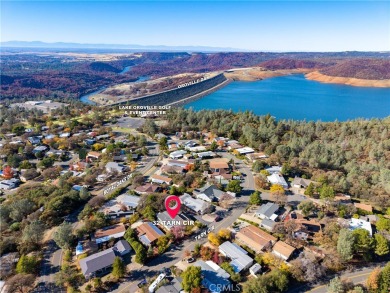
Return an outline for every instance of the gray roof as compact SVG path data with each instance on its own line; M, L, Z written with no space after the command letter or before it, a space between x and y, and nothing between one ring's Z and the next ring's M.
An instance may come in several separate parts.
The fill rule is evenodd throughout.
M194 198L190 195L185 193L185 194L180 197L181 202L189 208L198 213L198 212L203 213L210 207L210 204L200 199L196 199Z
M209 185L211 186L206 185L206 186L198 190L194 191L194 194L198 195L199 194L204 194L213 201L214 197L215 198L219 199L225 192L222 191L218 189L219 188L215 185Z
M110 248L82 259L79 262L81 270L84 276L88 276L92 274L101 269L111 266L114 262L114 260L116 256L115 252L113 248Z
M277 223L273 221L268 219L263 219L261 223L261 226L265 228L269 228L269 230L272 230L276 224Z
M264 204L255 212L260 215L262 214L269 218L270 217L279 209L279 205L275 204L271 202L266 203L268 204Z
M173 279L169 285L162 286L155 292L158 293L178 293L182 291L183 289L181 285L182 279L183 278L177 277Z
M253 259L247 255L249 253L236 244L228 241L226 241L219 246L219 250L222 251L228 257L232 260L230 263L232 266L235 272L238 272L237 273L241 271L249 265L253 263Z
M165 212L159 212L157 215L157 219L161 221L170 221L168 222L176 221L180 221L181 223L181 225L183 225L183 221L187 219L183 216L184 215L179 214L174 217L174 219L172 219L169 215L167 211L163 211ZM174 226L178 226L176 225L168 225L166 222L164 226L170 229L171 228Z
M307 187L308 187L311 182L312 184L312 181L310 180L299 177L295 177L292 183L292 185L300 185L306 188Z
M116 246L114 246L119 253L124 253L122 252L127 251L131 250L131 248L129 244L126 240L120 240L114 245Z
M136 208L138 205L140 198L140 196L128 195L129 194L125 194L118 196L116 199L116 201L121 203L129 207Z
M228 280L230 276L225 270L221 268L216 264L211 261L203 262L205 261L199 260L193 265L201 267L202 277L203 277L202 284L212 292L218 292L218 290L215 285L219 284L227 286L226 285L230 284L230 281Z

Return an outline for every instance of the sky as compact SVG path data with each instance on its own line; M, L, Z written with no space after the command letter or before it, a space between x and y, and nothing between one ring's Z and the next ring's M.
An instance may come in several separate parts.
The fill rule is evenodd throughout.
M390 1L251 1L247 2L237 1L104 1L5 1L1 0L1 41L27 41L121 44L227 47L258 51L390 51Z

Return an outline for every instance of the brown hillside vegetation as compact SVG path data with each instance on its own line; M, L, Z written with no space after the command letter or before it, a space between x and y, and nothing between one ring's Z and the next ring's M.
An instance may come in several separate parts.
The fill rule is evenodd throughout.
M390 79L390 60L382 59L354 59L342 61L332 66L320 69L320 73L331 76L345 77L374 80Z

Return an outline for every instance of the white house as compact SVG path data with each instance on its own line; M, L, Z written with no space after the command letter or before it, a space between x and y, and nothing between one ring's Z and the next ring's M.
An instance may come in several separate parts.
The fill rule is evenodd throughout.
M350 230L354 230L360 228L367 230L369 233L371 237L372 235L372 227L370 222L361 219L351 218L351 219L349 222L349 228Z
M239 148L235 150L239 153L239 154L244 155L251 153L254 153L254 150L252 148L248 147L242 147L244 148Z
M179 159L183 157L183 155L184 155L188 152L184 150L177 150L179 151L175 151L169 154L169 156L170 158L176 160L174 159Z
M253 263L253 259L252 258L248 256L248 252L236 244L228 241L226 241L219 246L219 250L221 254L231 259L230 265L232 265L234 271L237 273L250 268Z
M274 173L269 176L267 176L267 180L272 184L276 184L280 185L285 189L289 188L288 187L288 184L282 175L275 173Z

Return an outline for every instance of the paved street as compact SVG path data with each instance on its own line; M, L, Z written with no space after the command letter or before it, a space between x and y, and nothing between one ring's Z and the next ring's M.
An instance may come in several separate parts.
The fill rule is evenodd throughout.
M190 251L194 249L196 243L204 244L207 240L207 238L196 240L193 237L184 241L174 250L166 252L161 256L157 257L149 262L140 269L131 271L126 282L121 282L118 287L110 292L117 293L122 292L133 293L138 289L137 284L145 277L151 277L156 275L161 269L170 267L183 259L183 253L186 249ZM218 222L209 224L209 226L214 225L216 231L230 226L245 210L250 195L254 189L254 179L251 170L246 165L229 153L222 152L218 154L229 159L234 159L237 169L246 175L245 180L242 185L243 188L242 195L238 197L230 213L225 216L227 217Z

